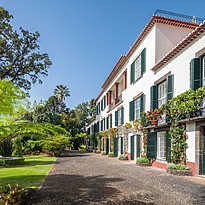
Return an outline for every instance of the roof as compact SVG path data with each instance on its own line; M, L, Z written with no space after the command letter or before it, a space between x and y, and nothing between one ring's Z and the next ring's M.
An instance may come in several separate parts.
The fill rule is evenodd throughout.
M180 42L165 55L151 70L154 71L156 71L166 63L170 60L178 53L189 44L195 39L203 32L205 31L205 21L201 24L190 33Z
M170 25L179 27L186 28L194 30L198 25L190 22L175 19L159 16L153 15L152 17L141 33L132 46L126 55L122 55L114 67L105 81L102 86L102 90L96 99L96 101L98 100L104 91L108 86L110 84L114 77L120 70L129 58L144 39L147 35L154 25L156 23L158 23Z

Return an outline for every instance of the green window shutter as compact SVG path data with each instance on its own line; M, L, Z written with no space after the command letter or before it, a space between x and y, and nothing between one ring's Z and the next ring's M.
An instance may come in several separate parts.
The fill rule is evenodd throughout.
M105 129L105 119L102 121L104 121L103 125L104 127L104 131Z
M139 157L140 157L140 135L137 135L136 138L137 142L135 143L137 144L136 148L137 148L136 152L136 156Z
M171 161L170 157L171 153L171 149L170 151L171 145L171 141L170 137L171 137L168 130L167 132L166 130L166 161L169 162Z
M124 107L122 107L121 110L121 125L125 124L124 123Z
M96 113L98 116L98 106L96 106Z
M118 126L118 111L115 111L115 126Z
M108 124L109 120L108 122L109 117L109 115L106 119L106 129L109 129L109 122Z
M135 77L134 73L135 75L135 60L131 65L131 71L130 80L130 84L131 84L135 81L134 77Z
M99 132L99 120L97 123L97 132Z
M158 108L158 87L155 85L151 87L150 94L151 94L150 99L151 100L150 105L153 110L157 108Z
M134 121L134 101L131 101L129 104L129 119L130 121Z
M156 158L157 148L157 137L156 132L148 132L147 135L147 158L151 159L155 159Z
M123 154L123 138L121 136L121 154Z
M145 111L144 110L144 95L143 93L140 97L140 115L141 117L141 112Z
M103 98L101 101L101 112L103 109Z
M103 120L101 120L101 131L103 131Z
M104 109L106 106L106 96L104 96Z
M191 60L190 67L191 70L190 71L191 77L190 75L191 83L191 89L194 90L198 89L198 88L202 87L202 68L201 64L202 64L201 58L195 58Z
M167 87L166 91L167 93L166 102L168 105L169 99L170 101L173 97L173 93L174 79L174 75L170 75L168 76L167 77Z
M112 128L112 113L110 116L110 128Z
M144 48L141 54L141 75L143 75L143 74L146 70L146 48Z

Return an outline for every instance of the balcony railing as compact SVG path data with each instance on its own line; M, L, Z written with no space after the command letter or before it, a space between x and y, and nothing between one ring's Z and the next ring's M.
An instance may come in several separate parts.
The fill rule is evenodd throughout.
M109 105L108 106L108 111L112 109L113 107L113 102Z
M117 99L115 100L115 104L120 103L118 102L122 101L122 95L123 94L119 95Z

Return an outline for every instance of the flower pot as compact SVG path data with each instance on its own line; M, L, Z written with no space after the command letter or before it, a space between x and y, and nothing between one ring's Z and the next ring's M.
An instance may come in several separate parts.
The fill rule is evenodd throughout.
M108 157L116 157L113 155L108 155Z
M119 158L119 160L125 161L129 159L127 158Z
M193 174L192 170L184 170L170 169L166 169L166 172L173 175L182 176L193 176Z
M152 166L152 163L144 163L136 162L136 165L141 166Z

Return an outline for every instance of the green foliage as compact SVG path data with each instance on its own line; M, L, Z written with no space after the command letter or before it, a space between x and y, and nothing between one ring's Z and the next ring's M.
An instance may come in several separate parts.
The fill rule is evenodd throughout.
M139 156L136 160L137 162L142 163L150 163L149 159L145 158L147 157L139 158Z
M124 154L126 155L123 154L118 157L120 158L128 158L128 155Z
M106 151L102 151L102 154L106 154Z
M15 165L19 164L23 164L24 162L24 158L22 157L18 157L20 158L8 159L0 159L0 166Z
M8 80L0 80L0 120L4 121L12 118L21 117L22 113L27 109L29 104L26 98L28 96L16 86L14 86L12 82Z
M183 170L189 170L192 168L184 164L180 163L179 164L169 163L168 165L167 163L167 168L170 169Z
M89 122L91 122L94 118L95 120L96 114L96 104L95 99L91 99L89 103L89 105L88 112L90 117L88 121Z
M17 204L21 204L22 198L26 196L27 193L26 190L21 188L17 185L9 185L11 184L7 185L2 187L0 187L0 201L2 205Z
M49 152L53 154L51 155L58 156L63 149L68 146L72 146L71 145L70 141L71 139L63 135L55 135L49 138L45 138L47 139L43 140L42 145L43 149L47 152Z
M13 155L15 156L22 157L23 155L23 153L22 148L23 148L21 140L18 138L14 138L13 141L13 146L12 147L13 151Z
M96 153L96 150L94 148L93 152Z
M100 150L96 150L96 153L101 153L101 151Z
M5 142L0 143L0 155L2 155L4 157L10 157L12 154L12 142L9 138L8 140L3 141Z
M114 152L109 152L108 155L113 156L114 156Z
M87 145L80 145L80 149L85 150L86 146Z
M0 35L1 36L0 43L0 48L1 52L0 63L1 70L0 71L0 79L8 79L12 81L16 85L21 88L30 89L32 84L37 82L42 83L40 76L47 76L47 69L52 64L47 53L40 54L40 47L38 44L39 40L38 39L40 36L38 32L32 33L20 27L20 33L13 29L12 25L10 24L10 20L14 17L2 7L0 7L0 28L1 26Z
M55 113L47 112L36 116L35 118L34 116L34 123L51 123L55 125L61 125L62 123L62 119L60 115Z

